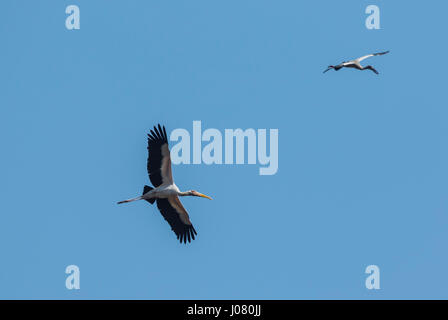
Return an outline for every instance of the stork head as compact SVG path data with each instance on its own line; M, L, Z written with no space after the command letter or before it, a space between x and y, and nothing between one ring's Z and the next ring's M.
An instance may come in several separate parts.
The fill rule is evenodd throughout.
M188 190L188 194L192 196L201 197L206 198L212 200L212 198L208 196L198 192L194 190L190 190L189 192Z

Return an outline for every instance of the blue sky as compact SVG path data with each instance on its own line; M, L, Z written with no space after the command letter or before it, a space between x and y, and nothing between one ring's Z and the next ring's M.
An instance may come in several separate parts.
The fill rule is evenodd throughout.
M448 5L440 1L406 3L395 1L169 1L4 1L0 5L0 135L1 139L0 230L0 298L117 299L383 299L448 298L447 215L447 135L446 70L442 54L447 51L445 17ZM258 165L178 165L173 168L177 185L182 189L194 189L214 197L213 201L196 198L183 200L198 233L198 238L188 246L179 244L156 208L143 201L117 207L116 202L139 194L144 184L149 183L146 171L146 133L154 124L163 123L169 132L179 127L191 131L193 120L201 120L203 128L275 128L279 130L279 171L273 176L258 176ZM391 50L390 54L368 60L381 74L345 70L321 74L328 65L382 50ZM364 9L371 3L381 8L381 30L366 30ZM381 269L381 290L366 290L364 269L373 263ZM65 8L74 3L81 9L81 30L65 29ZM81 290L65 289L65 268L73 263L81 269Z

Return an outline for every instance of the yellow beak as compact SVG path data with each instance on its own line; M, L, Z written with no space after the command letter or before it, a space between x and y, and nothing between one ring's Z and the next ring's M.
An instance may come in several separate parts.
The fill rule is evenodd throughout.
M201 197L206 198L210 200L212 200L212 198L206 195L202 194L198 192L198 195Z

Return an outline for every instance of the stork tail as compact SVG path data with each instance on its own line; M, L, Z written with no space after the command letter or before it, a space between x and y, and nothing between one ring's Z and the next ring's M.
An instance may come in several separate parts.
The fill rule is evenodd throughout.
M153 188L149 186L145 185L143 191L143 195L147 193L152 190L153 190ZM149 199L144 199L151 204L155 204L154 203L156 199L157 198L153 198Z

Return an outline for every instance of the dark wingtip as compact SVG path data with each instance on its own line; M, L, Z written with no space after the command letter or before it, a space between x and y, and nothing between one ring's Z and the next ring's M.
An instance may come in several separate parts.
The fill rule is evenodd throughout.
M163 130L161 125L159 124L158 123L158 127L160 134L160 138L165 141L167 141L166 136L166 135Z
M160 124L157 124L157 125L152 128L154 129L150 129L150 134L148 134L148 137L149 139L154 141L161 140L165 142L168 142L167 135L165 127Z
M163 126L163 130L165 135L166 140L167 138L167 134L165 126Z
M161 137L160 133L157 128L158 127L154 126L154 131L156 132L158 140L159 139L161 139Z

